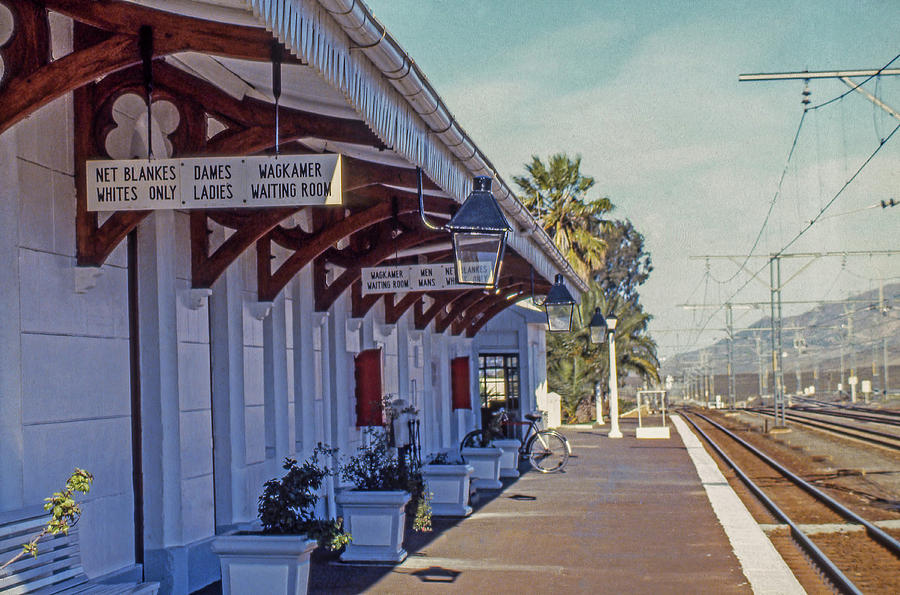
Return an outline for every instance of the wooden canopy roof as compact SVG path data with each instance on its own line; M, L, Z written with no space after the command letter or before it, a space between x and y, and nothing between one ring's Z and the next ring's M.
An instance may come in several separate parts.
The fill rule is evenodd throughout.
M116 211L103 218L85 208L85 159L142 156L110 154L109 136L121 123L116 104L126 94L147 99L147 84L139 41L141 28L152 33L152 104L169 103L177 111L172 130L154 131L152 121L146 134L162 134L173 156L261 154L274 151L276 119L272 88L273 45L283 66L278 133L282 153L339 153L344 155L344 206L233 210L190 211L192 286L207 288L248 248L256 247L259 300L270 302L305 265L314 264L316 310L326 310L344 291L351 290L353 316L361 316L383 296L361 296L360 269L387 261L405 263L449 261L448 235L426 229L419 220L415 190L415 166L425 169L426 209L431 217L448 219L468 191L471 174L496 175L405 53L398 54L403 65L394 73L376 44L363 48L341 29L359 18L377 31L378 24L359 2L349 12L334 11L343 0L254 0L248 3L226 0L171 3L170 12L123 0L0 0L12 13L12 32L0 47L4 67L0 81L0 134L56 98L73 92L77 208L76 223L77 258L79 266L98 266L150 212ZM502 182L500 203L515 226L497 288L384 296L386 318L394 322L411 307L418 329L434 321L437 330L473 336L492 316L531 291L546 293L553 272L563 271L576 293L586 288ZM227 230L217 245L209 239L216 225ZM450 126L434 131L431 120L449 117ZM380 37L394 54L398 47L383 29ZM50 49L64 47L71 34L71 47L55 56ZM340 54L336 38L347 46L347 56ZM357 35L369 34L359 25Z

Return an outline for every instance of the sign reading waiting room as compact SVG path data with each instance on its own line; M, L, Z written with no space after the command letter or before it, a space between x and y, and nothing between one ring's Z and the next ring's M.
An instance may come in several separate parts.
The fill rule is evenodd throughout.
M444 264L370 267L362 269L362 295L377 294L398 293L414 291L428 291L472 289L472 285L460 284L456 282L455 264Z
M336 154L320 155L298 155L227 157L205 157L174 159L92 160L86 162L86 178L88 211L240 208L281 207L319 205L338 205L342 202L341 179L341 156Z

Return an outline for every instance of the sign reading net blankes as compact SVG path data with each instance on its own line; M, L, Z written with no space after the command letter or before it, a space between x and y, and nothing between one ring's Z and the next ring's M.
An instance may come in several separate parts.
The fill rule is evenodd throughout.
M361 269L362 295L397 293L416 291L426 291L472 289L474 285L457 283L455 265L451 263L445 264L370 267Z
M227 157L202 157L177 159L91 160L86 162L86 182L88 211L194 209L281 207L323 205L340 205L342 201L342 164L340 154L298 155Z

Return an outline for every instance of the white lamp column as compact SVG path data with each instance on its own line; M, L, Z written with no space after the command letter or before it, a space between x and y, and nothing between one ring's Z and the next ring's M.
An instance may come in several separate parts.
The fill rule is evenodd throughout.
M610 402L609 406L610 424L611 428L608 434L609 438L623 438L619 426L617 379L615 345L615 336L616 318L610 315L606 320L609 330L608 334L610 362L609 382Z

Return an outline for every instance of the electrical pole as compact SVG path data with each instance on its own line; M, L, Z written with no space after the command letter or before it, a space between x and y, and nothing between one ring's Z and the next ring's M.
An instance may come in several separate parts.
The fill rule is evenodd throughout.
M887 336L887 332L883 326L882 329L882 363L883 367L882 386L882 400L886 402L888 393L889 381L888 354L887 344L888 340ZM879 311L882 316L887 316L887 309L884 298L883 279L879 279Z
M770 306L772 329L771 339L772 347L772 361L773 377L775 385L774 398L775 427L785 427L785 412L782 349L782 328L781 277L780 258L777 254L771 256L769 263L770 275ZM781 415L779 419L779 407Z
M727 365L728 379L728 384L730 403L730 408L733 412L736 407L736 398L734 368L734 344L732 303L726 303L726 325L728 341L728 361Z
M759 396L761 400L764 393L763 370L763 362L761 346L761 337L755 337L756 344L756 348L758 363L758 386Z

